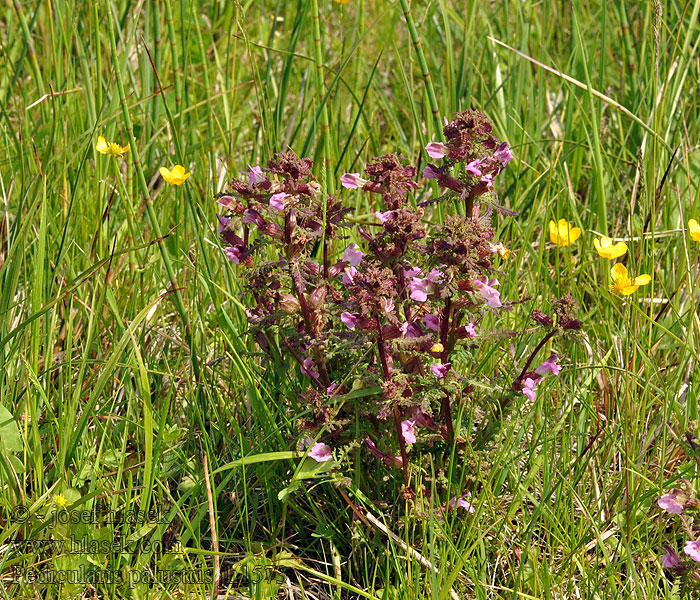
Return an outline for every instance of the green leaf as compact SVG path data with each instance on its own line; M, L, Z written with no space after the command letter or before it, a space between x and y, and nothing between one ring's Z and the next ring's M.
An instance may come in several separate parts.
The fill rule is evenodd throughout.
M0 440L6 452L21 452L23 448L23 444L17 424L13 416L4 406L0 405Z

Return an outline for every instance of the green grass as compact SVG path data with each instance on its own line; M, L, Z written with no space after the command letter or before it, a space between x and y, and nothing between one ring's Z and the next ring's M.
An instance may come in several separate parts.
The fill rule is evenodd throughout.
M10 584L13 566L97 567L137 577L154 568L214 570L209 501L215 510L220 563L229 596L323 598L448 598L450 585L461 598L679 598L657 559L662 542L681 550L683 537L655 507L658 496L684 478L700 486L696 458L686 440L698 427L698 245L682 232L688 219L700 215L699 2L487 2L411 2L412 37L404 15L409 2L302 0L251 2L66 2L6 3L0 9L0 547L0 598L92 597L83 587ZM289 147L315 160L317 178L361 212L370 212L365 199L338 186L341 173L361 170L372 156L395 150L417 164L424 143L439 139L433 104L440 117L471 107L485 111L516 155L497 183L501 201L519 216L500 220L499 238L514 251L501 280L504 297L528 300L498 325L525 332L513 340L511 356L485 351L478 368L485 374L501 369L513 377L539 339L528 332L532 308L551 309L551 300L569 291L581 302L584 325L579 343L558 347L566 365L560 376L510 415L487 458L477 453L464 472L476 481L476 515L440 521L402 515L397 498L365 497L354 484L342 491L325 478L310 479L294 453L297 381L287 371L263 363L254 340L247 339L243 295L235 266L224 259L217 241L214 194L241 171ZM629 270L653 275L653 282L623 302L607 293L609 264L592 251L593 231L629 241ZM100 502L114 510L154 508L163 518L147 527L123 522L92 527L51 522L52 498L60 492L74 509ZM147 548L57 556L28 546L27 541L89 534L93 539L178 542L183 550L157 559ZM96 587L99 598L211 597L212 584L184 586L172 593L142 584L107 583ZM574 246L558 251L548 243L547 221L564 216L586 232ZM192 171L191 180L176 190L156 178L159 167L177 163ZM389 537L369 522L354 519L342 494L367 509L399 537ZM95 152L98 134L131 148L122 161ZM406 545L418 550L436 569L421 566ZM203 463L206 457L212 492L208 499ZM15 512L19 505L30 510L26 522ZM366 473L343 473L358 483Z

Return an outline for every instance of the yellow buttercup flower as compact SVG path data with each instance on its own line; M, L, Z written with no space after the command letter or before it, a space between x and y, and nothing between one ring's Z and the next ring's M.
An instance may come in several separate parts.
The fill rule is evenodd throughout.
M627 252L628 246L623 242L619 242L613 245L613 239L603 236L599 239L594 239L593 244L597 252L602 258L611 259L611 260L622 256Z
M335 3L343 4L347 4L351 1L349 0L334 0Z
M170 171L165 167L161 167L159 171L164 180L171 185L181 185L190 177L191 173L189 172L185 172L185 168L180 165L175 165Z
M116 143L112 142L107 142L103 136L99 136L96 146L97 151L103 154L108 154L112 156L120 157L124 154L129 151L129 146L123 146L123 147Z
M581 228L572 226L569 222L562 218L556 223L550 219L549 226L550 240L555 244L561 247L567 246L575 242L580 236L582 232Z
M616 263L611 270L611 279L612 283L609 286L613 293L618 293L624 296L632 294L641 286L648 284L651 280L650 275L646 274L641 275L632 279L629 276L626 267L620 263Z
M695 242L700 242L700 224L694 219L690 219L688 223L688 229L691 237Z
M65 508L66 504L67 506L67 501L65 497L61 494L57 494L53 496L52 500L54 505L59 509Z

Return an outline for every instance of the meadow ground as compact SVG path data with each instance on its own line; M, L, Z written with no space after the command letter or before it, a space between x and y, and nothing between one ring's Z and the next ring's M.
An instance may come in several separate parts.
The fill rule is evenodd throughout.
M668 598L693 597L693 540L700 540L693 518L700 452L698 442L698 244L687 232L688 219L699 218L700 2L412 1L355 0L195 1L3 2L0 12L0 594L1 598L227 598ZM363 220L375 210L368 195L339 186L342 173L361 172L373 156L397 151L422 172L427 142L442 141L442 120L470 107L484 112L515 156L493 184L500 203L518 214L495 217L496 237L513 253L500 264L500 295L523 303L488 319L491 327L516 334L470 353L470 368L484 398L502 396L538 343L532 311L552 312L553 300L572 294L582 326L575 340L553 342L563 370L544 380L532 398L515 393L487 443L450 451L447 470L468 482L474 513L459 509L440 519L406 500L391 470L356 448L326 472L298 456L299 394L308 383L288 355L267 361L249 330L243 267L226 259L218 233L216 195L235 177L248 178L248 169L289 148L315 160L315 178ZM650 274L650 282L626 297L609 291L610 264L592 245L601 234L627 242L624 262L632 274ZM584 230L578 241L564 247L551 242L547 223L562 217ZM183 164L192 176L180 186L169 185L158 169ZM658 500L673 487L685 492L669 499L685 509L680 515L660 509ZM98 136L128 148L121 157L98 152ZM413 487L441 485L434 473L415 470ZM666 569L666 543L684 564ZM430 213L436 224L450 216L447 203ZM154 513L141 519L128 512L146 508Z

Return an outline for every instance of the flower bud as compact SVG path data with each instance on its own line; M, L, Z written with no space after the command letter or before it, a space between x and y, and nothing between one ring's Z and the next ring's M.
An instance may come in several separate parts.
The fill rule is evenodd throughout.
M327 295L327 289L325 285L322 285L314 290L310 295L308 299L308 304L311 309L314 310L318 309L323 303Z
M331 266L328 270L328 274L329 278L334 278L338 276L343 270L344 268L344 264L342 261L338 261L338 262Z
M267 235L273 238L278 239L282 239L284 234L283 228L279 225L275 223L267 222L262 228L262 232Z
M536 309L532 313L532 318L537 322L543 325L550 327L553 325L553 319L541 311Z
M400 338L402 335L400 330L397 326L392 324L389 324L382 327L382 336L384 340L390 340Z
M297 298L293 296L289 295L284 295L280 300L280 306L281 310L287 314L293 314L299 312L300 308L300 304Z

